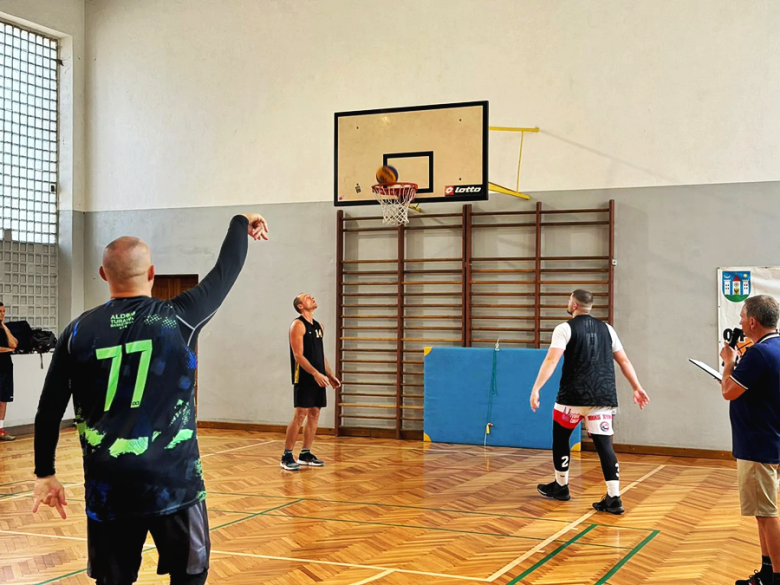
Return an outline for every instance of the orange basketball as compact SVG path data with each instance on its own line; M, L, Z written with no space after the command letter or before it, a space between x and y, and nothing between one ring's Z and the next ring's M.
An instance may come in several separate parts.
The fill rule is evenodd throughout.
M398 172L394 167L390 166L382 166L377 170L376 175L377 182L381 184L390 184L394 183L398 181Z

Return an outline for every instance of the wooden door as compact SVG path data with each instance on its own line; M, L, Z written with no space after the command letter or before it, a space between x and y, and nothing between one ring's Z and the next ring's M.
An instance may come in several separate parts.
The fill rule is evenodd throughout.
M186 291L194 287L198 284L198 275L156 275L155 280L153 285L152 296L162 300L169 300ZM198 377L196 368L195 379L194 398L197 411L198 391Z

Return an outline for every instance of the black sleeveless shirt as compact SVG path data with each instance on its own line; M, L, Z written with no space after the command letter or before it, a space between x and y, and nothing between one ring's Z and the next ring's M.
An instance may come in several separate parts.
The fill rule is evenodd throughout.
M573 406L589 406L618 407L611 337L607 324L589 315L581 315L570 320L571 336L563 355L564 360L557 402L562 405Z
M303 339L303 355L319 373L325 374L325 361L323 343L323 332L319 323L315 320L311 323L301 316L296 319L303 323L306 329ZM319 387L313 376L304 370L297 362L290 346L290 353L292 380L292 384L302 387Z

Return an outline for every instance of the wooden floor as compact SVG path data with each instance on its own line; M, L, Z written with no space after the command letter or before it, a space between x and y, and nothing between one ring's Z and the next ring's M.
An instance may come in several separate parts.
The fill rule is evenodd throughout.
M545 500L536 494L536 483L551 481L550 452L357 438L319 437L313 450L328 466L286 473L279 466L283 437L279 434L201 430L200 442L208 491L213 550L209 583L256 584L400 585L404 584L453 585L469 583L524 584L728 584L751 573L759 558L755 521L739 517L735 466L730 462L621 455L621 476L626 512L621 518L593 511L590 503L601 498L605 488L595 453L576 454L571 469L572 500L566 503ZM0 444L0 583L27 584L61 583L70 585L94 583L86 576L86 535L80 453L74 431L63 431L58 458L59 478L68 485L69 518L62 522L50 508L34 517L31 512L32 438ZM145 553L139 583L168 583L155 574L156 553L151 545Z

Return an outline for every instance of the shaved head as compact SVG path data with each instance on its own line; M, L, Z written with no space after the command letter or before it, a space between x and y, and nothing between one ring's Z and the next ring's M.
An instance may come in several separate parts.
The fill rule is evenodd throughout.
M151 281L154 275L151 259L151 252L149 246L139 238L124 236L113 241L104 249L101 271L101 275L109 284L112 290L118 292L139 292L147 288L151 289Z

